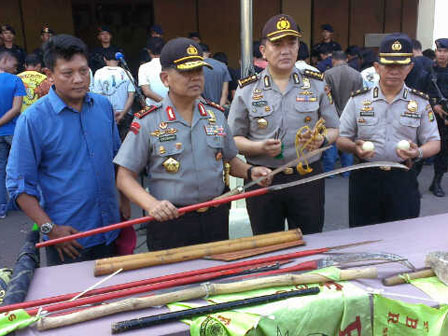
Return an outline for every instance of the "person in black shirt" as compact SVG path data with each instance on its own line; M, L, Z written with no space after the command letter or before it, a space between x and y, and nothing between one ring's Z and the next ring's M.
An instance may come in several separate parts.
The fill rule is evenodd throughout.
M99 69L106 65L104 61L104 56L106 52L111 52L114 54L117 52L122 52L122 50L116 46L112 45L112 32L110 28L106 26L102 26L98 28L98 33L97 37L100 42L101 46L95 48L91 51L89 59L89 64L93 74Z
M0 47L0 51L8 51L15 55L18 62L17 69L18 73L24 71L24 63L26 55L25 51L20 47L14 43L16 35L15 29L9 24L6 24L1 26L0 30L0 34L3 41L3 46Z
M334 31L333 27L329 24L324 24L321 26L322 32L321 30L322 40L320 43L316 44L313 46L313 50L317 51L318 55L322 53L322 49L326 50L330 50L330 52L338 50L343 50L338 42L332 40L332 36L334 32Z

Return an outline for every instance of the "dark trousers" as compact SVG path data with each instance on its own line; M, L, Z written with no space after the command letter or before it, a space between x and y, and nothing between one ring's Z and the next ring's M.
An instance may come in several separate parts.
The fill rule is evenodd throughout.
M64 262L61 261L58 253L55 247L53 246L46 247L47 266L52 266L72 263L93 260L104 258L112 257L116 255L115 243L113 242L108 245L104 244L98 245L88 248L77 250L82 254L75 259L73 259L68 256L64 254Z
M349 181L349 227L355 227L387 222L418 217L420 212L420 197L418 189L417 175L414 169L408 171L398 170L386 171L375 168L352 171Z
M200 213L196 212L186 213L177 219L163 222L151 222L147 224L147 246L149 251L153 251L162 250L191 245L204 243L229 239L229 204L224 204L218 207L211 207L208 211Z
M435 156L434 163L434 170L435 174L443 174L447 172L448 166L448 125L445 125L443 120L437 115L436 117L437 119L438 127L441 139L441 149L439 153Z
M285 219L287 219L289 229L301 228L303 234L317 233L322 231L324 219L325 183L322 179L317 181L251 198L246 199L247 208L250 219L252 230L254 235L262 234L280 231L284 230ZM322 163L319 161L310 165L313 169L312 173L302 176L296 172L290 175L280 173L274 176L272 184L281 184L291 182L321 173L323 172Z

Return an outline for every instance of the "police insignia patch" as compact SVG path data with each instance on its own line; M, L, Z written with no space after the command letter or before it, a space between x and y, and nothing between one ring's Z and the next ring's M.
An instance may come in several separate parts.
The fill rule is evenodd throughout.
M434 114L432 108L430 104L428 104L425 109L426 109L426 110L428 114L428 118L430 122L433 122L435 119Z

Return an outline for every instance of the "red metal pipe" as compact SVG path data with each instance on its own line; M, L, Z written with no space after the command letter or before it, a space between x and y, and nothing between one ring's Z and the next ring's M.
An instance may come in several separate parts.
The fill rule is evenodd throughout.
M72 308L79 307L84 305L100 303L110 300L129 296L146 292L169 288L205 281L221 277L234 275L250 269L250 267L241 267L223 271L203 274L166 281L159 283L129 288L117 291L77 299L73 301L65 301L42 307L44 311L50 312L59 311ZM36 315L41 307L26 309L28 314L32 315Z
M107 293L135 287L174 280L208 273L219 272L232 269L260 265L307 256L328 252L331 248L325 247L327 248L322 248L295 252L281 255L260 258L239 262L232 263L206 268L156 277L117 285L113 285L101 288L95 289L85 294L84 297ZM66 301L71 299L81 292L77 292L30 301L4 306L0 306L0 313L14 310L51 304L57 302Z
M115 230L142 223L145 223L154 220L155 217L149 216L139 218L114 224L99 228L83 232L81 232L71 235L41 242L36 244L36 248L39 248L53 245L73 240L90 236ZM177 209L180 214L194 211L200 209L200 208L216 206L236 200L262 195L269 192L269 188L265 187L236 195L234 195L220 199L212 200L187 206Z

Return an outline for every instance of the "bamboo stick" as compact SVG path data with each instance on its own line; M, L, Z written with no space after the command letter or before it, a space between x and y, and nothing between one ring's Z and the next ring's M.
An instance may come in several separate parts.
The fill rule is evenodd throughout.
M52 329L75 324L126 311L132 311L151 307L163 305L174 302L196 299L214 295L237 293L257 289L315 283L328 282L332 280L315 273L308 273L298 275L288 274L277 276L259 278L232 283L220 284L205 284L195 287L164 294L149 296L151 297L131 298L83 310L70 314L52 317L44 317L38 321L37 328L41 331ZM364 278L377 278L377 268L366 268L340 271L340 281Z
M95 262L94 275L99 276L109 274L121 268L125 271L158 265L196 259L215 254L238 251L260 247L275 245L281 243L301 240L302 236L300 229L291 230L256 236L195 245L161 251L149 252L133 255L110 258L100 259Z

